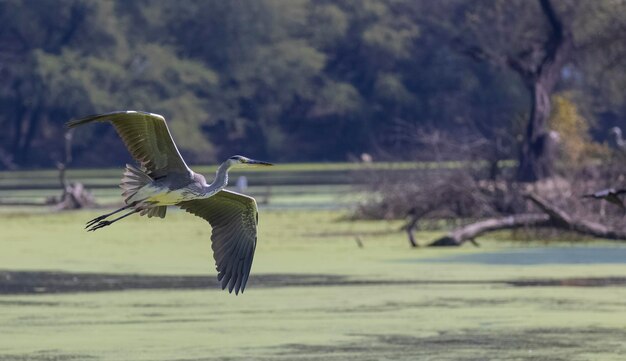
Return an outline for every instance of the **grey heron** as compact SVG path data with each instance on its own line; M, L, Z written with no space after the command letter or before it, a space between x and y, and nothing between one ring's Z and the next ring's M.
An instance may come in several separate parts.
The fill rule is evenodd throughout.
M218 277L223 290L228 287L229 292L243 293L249 276L257 240L258 215L256 201L251 197L224 189L228 183L228 171L233 168L255 166L270 166L270 163L254 160L238 155L231 157L221 164L212 183L208 184L204 176L194 172L188 167L178 150L171 136L164 117L152 113L137 111L120 111L96 115L68 122L67 126L71 128L97 121L111 123L140 167L126 165L120 186L123 190L125 206L87 222L87 231L93 231L112 224L135 213L152 217L165 218L167 206L175 205L192 214L202 218L210 223L212 230L211 240ZM111 216L128 209L128 212L114 219L107 219Z
M610 131L614 138L615 145L618 149L625 150L626 150L626 140L623 139L622 131L618 126L611 128Z
M626 194L626 189L621 189L609 188L605 189L592 193L583 195L583 198L603 199L610 203L616 205L626 214L626 207L623 201L620 197L620 195Z

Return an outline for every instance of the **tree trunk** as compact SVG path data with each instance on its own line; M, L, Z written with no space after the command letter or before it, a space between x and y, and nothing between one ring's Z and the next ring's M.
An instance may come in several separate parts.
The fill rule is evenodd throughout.
M529 118L525 136L521 151L518 172L518 180L522 181L531 182L550 177L554 175L554 141L550 136L548 129L548 121L551 111L551 101L550 97L553 90L554 84L547 84L547 77L540 76L529 85L529 90L531 97L531 112Z
M561 71L569 59L573 45L573 37L570 28L561 21L550 0L539 0L540 7L551 28L551 33L543 48L544 55L539 63L534 66L524 66L522 62L517 59L509 59L509 64L522 78L527 85L531 98L531 111L529 117L526 134L521 150L517 174L518 180L531 182L550 177L554 174L554 140L549 136L548 121L551 111L551 96L560 77Z
M27 160L29 153L31 149L31 144L37 133L39 126L40 119L41 115L41 108L38 104L30 113L28 118L27 129L17 155L16 159L18 164L25 164Z
M15 101L15 106L16 106L14 118L13 134L11 147L10 151L12 160L17 162L18 158L20 149L22 134L22 129L25 115L26 111L24 106L22 104L22 100L19 96ZM15 87L19 87L19 83L16 83Z
M531 182L550 177L554 174L554 167L553 140L548 129L548 121L551 110L551 97L562 70L569 59L573 45L573 37L569 24L564 24L554 8L551 0L538 0L540 8L550 28L545 42L538 43L521 52L519 56L497 56L479 46L463 46L462 52L477 61L487 61L498 66L506 65L518 74L528 89L531 101L531 106L524 140L521 148L517 173L517 180ZM452 43L463 43L457 39Z

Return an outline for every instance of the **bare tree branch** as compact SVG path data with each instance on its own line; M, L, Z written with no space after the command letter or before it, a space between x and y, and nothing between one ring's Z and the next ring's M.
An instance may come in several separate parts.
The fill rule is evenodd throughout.
M549 227L567 230L594 237L620 241L626 241L626 232L608 227L592 221L583 219L577 219L566 212L552 205L546 200L539 196L534 194L530 194L525 196L544 212L543 214L520 214L497 218L491 218L470 224L456 229L450 232L446 235L432 242L429 246L458 246L467 241L474 242L475 238L486 233L506 229L512 229L524 227L544 228Z
M563 38L563 24L560 19L556 13L554 8L550 0L539 0L540 6L550 25L552 29L554 37L557 39Z
M456 229L450 232L446 235L432 242L429 246L458 246L467 241L473 240L477 237L486 233L506 229L512 229L524 227L545 227L550 225L550 216L543 214L521 214L519 215L514 215L498 218L491 218Z
M599 238L622 241L626 240L626 232L619 230L610 228L595 222L583 219L576 219L572 217L564 211L551 205L545 200L537 195L531 194L526 197L530 200L550 216L553 222L562 228Z
M571 31L565 27L562 21L556 12L550 0L539 0L540 6L545 17L546 17L551 28L551 32L544 46L545 54L537 68L539 73L541 73L545 67L554 64L558 67L562 67L564 59L557 61L556 57L567 58L569 54L569 50L572 44L572 38Z

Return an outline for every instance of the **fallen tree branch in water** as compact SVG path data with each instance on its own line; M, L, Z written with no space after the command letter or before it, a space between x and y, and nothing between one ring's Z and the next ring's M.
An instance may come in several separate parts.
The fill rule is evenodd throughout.
M534 194L530 194L526 197L547 214L548 214L557 228L561 228L573 231L584 235L588 235L599 238L621 241L626 241L626 232L618 229L613 229L599 223L584 219L576 219L560 209L551 205L544 199Z
M432 242L429 246L459 246L467 241L474 243L475 238L489 232L508 229L513 229L525 227L542 228L553 228L566 230L593 237L619 241L626 241L626 232L621 230L613 229L595 222L583 219L577 219L571 216L566 212L550 204L544 199L537 195L533 194L529 194L525 197L545 213L539 214L521 214L495 218L491 218L460 227L450 232L446 235Z
M432 242L429 246L458 246L467 241L471 241L483 234L490 232L507 229L512 229L524 227L545 227L551 224L550 216L543 214L522 214L496 218L491 218L467 225L456 229L450 232L446 235Z

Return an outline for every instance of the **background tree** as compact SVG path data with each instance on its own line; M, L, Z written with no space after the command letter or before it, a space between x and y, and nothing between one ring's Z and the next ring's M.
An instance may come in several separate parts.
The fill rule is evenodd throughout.
M282 161L346 160L365 151L380 159L429 159L432 155L410 135L416 130L460 140L483 138L491 140L484 154L492 165L503 159L520 158L519 179L530 180L550 175L555 167L545 154L552 95L565 92L583 118L591 120L589 132L595 141L606 141L610 127L622 126L626 107L623 96L626 4L613 1L497 1L329 0L137 1L94 2L81 0L34 0L27 2L8 0L0 2L0 123L5 131L0 134L0 168L51 166L60 158L63 123L71 118L104 111L133 108L162 113L168 118L185 158L198 163L214 161L238 151ZM109 127L94 127L76 135L76 165L106 166L128 159ZM80 152L88 144L97 146L96 152Z
M520 151L517 177L521 180L532 181L548 177L554 174L554 158L550 151L554 147L547 123L552 110L552 98L560 81L577 75L584 70L578 60L587 56L592 50L598 57L597 48L598 44L610 45L613 53L623 53L623 45L619 51L612 47L622 38L615 33L623 32L624 20L608 16L607 9L621 15L625 10L623 3L598 1L593 4L564 1L554 3L550 0L538 0L535 4L525 1L455 2L451 4L458 17L452 21L456 24L462 24L451 31L451 42L459 51L473 59L498 67L505 67L515 72L520 78L529 95L529 107L527 124ZM590 19L599 15L605 20L602 25ZM592 41L589 32L603 35ZM595 25L576 26L588 22Z

